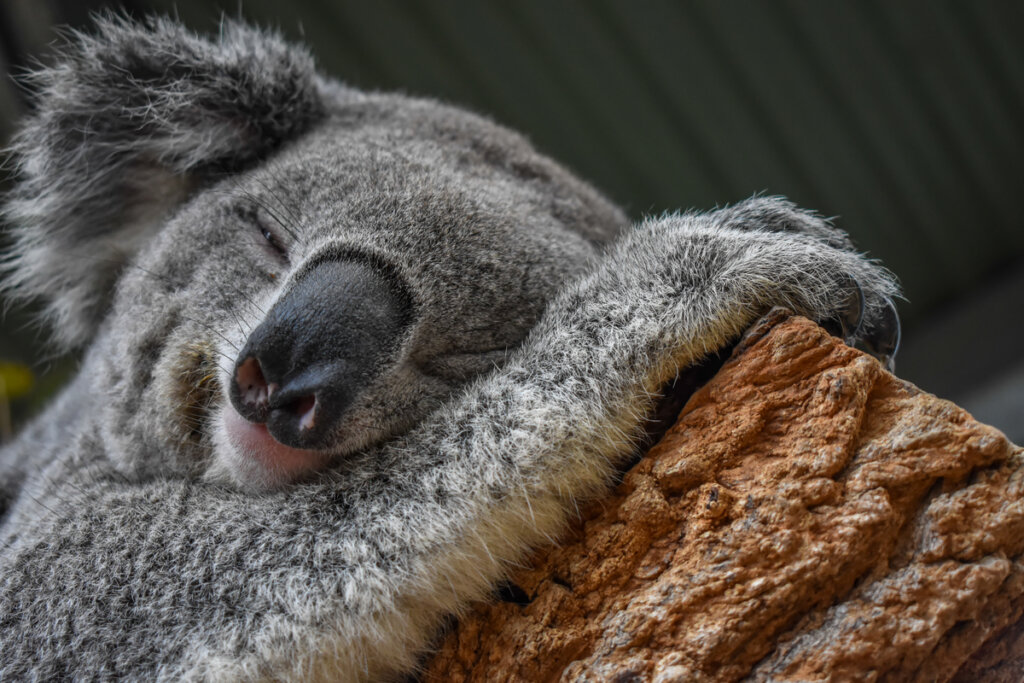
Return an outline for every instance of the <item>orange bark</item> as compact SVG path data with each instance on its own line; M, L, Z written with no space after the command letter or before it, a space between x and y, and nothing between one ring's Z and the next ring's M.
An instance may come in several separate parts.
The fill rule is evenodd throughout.
M1024 452L953 404L931 396L887 373L875 360L842 344L809 321L793 317L750 341L686 405L675 426L607 498L589 505L559 546L542 550L510 580L530 602L477 605L446 637L427 666L424 681L674 681L927 681L1024 680Z

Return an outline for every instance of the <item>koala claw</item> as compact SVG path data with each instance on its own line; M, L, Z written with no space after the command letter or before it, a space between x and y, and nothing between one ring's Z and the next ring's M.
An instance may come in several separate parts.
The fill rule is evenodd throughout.
M890 297L884 297L884 304L874 320L857 337L853 346L877 358L889 372L894 372L895 366L895 357L899 349L901 340L901 324L895 304Z
M868 307L865 293L859 282L851 278L851 292L846 302L833 317L819 323L831 334L844 340L847 345L865 352L879 360L888 371L893 372L895 365L894 360L900 344L901 336L901 326L897 310L891 298L885 296L879 312L873 315L874 320L868 320L866 315Z

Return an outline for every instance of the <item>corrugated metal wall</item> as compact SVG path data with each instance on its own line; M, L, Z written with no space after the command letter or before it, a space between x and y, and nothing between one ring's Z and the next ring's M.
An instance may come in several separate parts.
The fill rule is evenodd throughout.
M1024 3L920 0L835 2L804 0L701 0L432 1L246 0L243 15L310 42L324 70L362 87L405 90L466 104L530 135L536 144L598 184L636 216L681 207L709 207L761 192L786 194L802 204L838 217L863 249L884 260L903 279L909 301L901 307L910 338L900 366L905 374L925 387L959 400L976 393L1008 367L1024 363L1020 348L1024 286L1024 223L1019 210L1024 178ZM177 13L199 29L213 28L218 13L204 2L155 0L134 3ZM989 305L993 314L979 321L968 314ZM1024 431L1024 400L1016 413Z

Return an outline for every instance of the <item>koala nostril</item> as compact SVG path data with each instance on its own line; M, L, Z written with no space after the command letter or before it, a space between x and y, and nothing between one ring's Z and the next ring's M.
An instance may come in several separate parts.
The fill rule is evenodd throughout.
M329 426L332 416L330 400L323 402L318 394L300 386L302 382L291 382L284 385L273 400L269 402L269 411L265 421L271 436L281 444L294 448L316 448L323 437L319 432L325 424Z
M269 400L277 387L273 384L269 384L265 379L261 365L255 357L250 356L238 366L235 378L239 401L244 409L242 415L251 421L265 421Z
M315 395L307 395L290 402L283 409L292 415L297 421L299 430L308 430L313 428L315 424L317 401Z

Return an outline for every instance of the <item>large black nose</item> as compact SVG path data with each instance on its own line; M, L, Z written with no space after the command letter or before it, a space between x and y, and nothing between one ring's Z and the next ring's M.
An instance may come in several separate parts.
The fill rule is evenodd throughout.
M347 260L331 260L320 263L300 276L273 306L261 324L252 332L238 357L230 392L231 402L240 415L252 422L265 423L271 435L280 443L296 448L321 449L329 447L335 425L357 396L377 376L398 347L411 317L411 302L395 279L368 264Z

